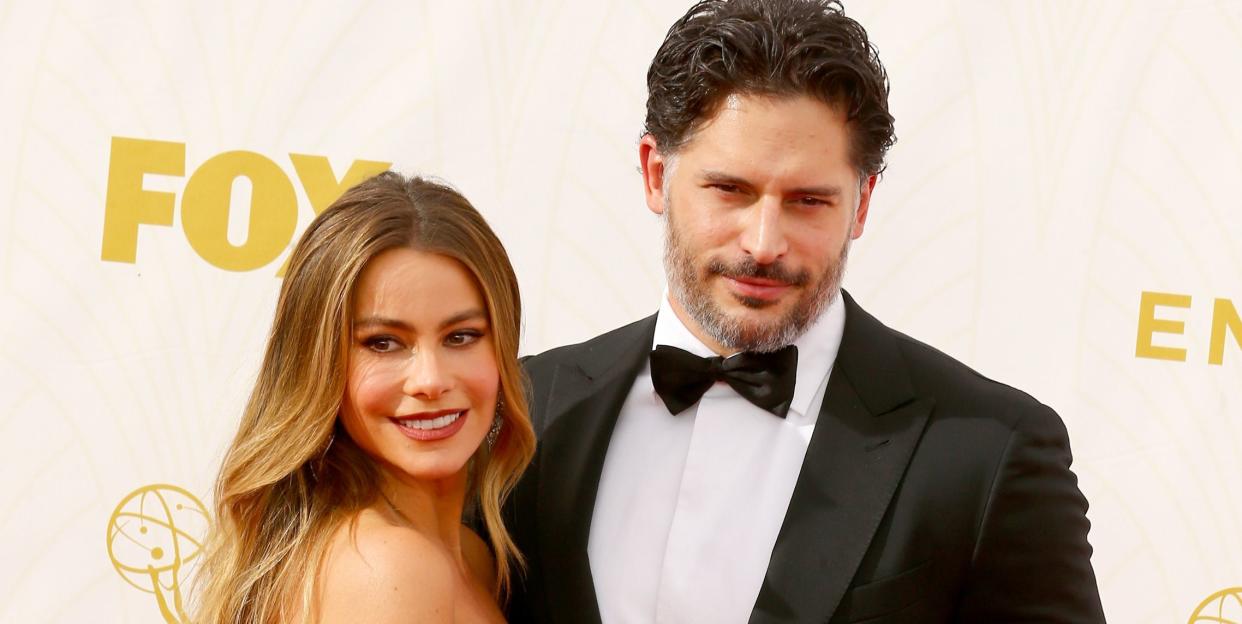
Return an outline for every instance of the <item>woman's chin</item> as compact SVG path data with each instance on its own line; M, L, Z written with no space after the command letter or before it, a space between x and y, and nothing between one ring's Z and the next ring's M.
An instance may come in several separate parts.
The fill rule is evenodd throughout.
M395 476L405 482L423 482L428 483L450 481L465 478L470 457L459 458L450 456L446 453L436 453L440 457L420 457L416 459L407 458L397 462L387 462L391 470L396 472Z

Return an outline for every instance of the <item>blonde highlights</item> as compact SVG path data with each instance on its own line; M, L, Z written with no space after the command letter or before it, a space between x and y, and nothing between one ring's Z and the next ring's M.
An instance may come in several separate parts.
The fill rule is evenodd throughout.
M379 498L379 474L372 461L336 423L346 381L354 289L367 262L389 249L404 247L445 255L462 263L473 275L487 307L504 406L502 426L493 446L482 445L472 461L468 502L477 507L495 555L499 599L507 593L514 567L521 567L522 558L501 520L500 507L534 453L535 439L528 417L523 374L517 360L521 315L517 280L503 247L482 216L457 191L440 184L387 171L351 188L313 221L294 248L278 300L264 358L237 433L225 457L214 489L216 523L207 543L200 579L198 622L264 624L297 620L309 622L313 607L315 577L336 529Z

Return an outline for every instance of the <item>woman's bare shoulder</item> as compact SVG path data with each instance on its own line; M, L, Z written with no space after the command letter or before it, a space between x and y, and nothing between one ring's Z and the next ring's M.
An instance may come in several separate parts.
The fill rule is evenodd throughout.
M472 573L478 581L484 585L493 593L496 589L496 578L495 561L490 548L481 537L464 524L461 528L461 546L463 555Z
M392 524L374 511L363 510L355 523L347 522L336 531L329 547L318 586L320 624L365 622L369 623L452 622L457 580L453 563L444 550L412 529Z

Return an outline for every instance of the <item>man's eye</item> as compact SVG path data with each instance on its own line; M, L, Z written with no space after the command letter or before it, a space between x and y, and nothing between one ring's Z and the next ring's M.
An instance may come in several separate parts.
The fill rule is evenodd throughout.
M401 343L391 336L377 336L368 338L363 341L364 346L373 351L379 353L387 353L396 351L401 348Z
M475 330L463 330L451 333L445 338L445 343L450 346L465 346L474 343L482 337L482 332Z
M723 193L732 194L740 192L740 188L736 185L732 184L713 184L711 187Z
M827 205L827 202L819 198L811 196L804 196L797 200L800 205L807 207L817 207Z

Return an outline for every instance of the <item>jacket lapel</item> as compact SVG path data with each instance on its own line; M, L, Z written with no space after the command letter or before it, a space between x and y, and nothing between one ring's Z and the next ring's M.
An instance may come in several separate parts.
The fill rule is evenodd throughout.
M600 619L587 551L592 514L600 477L610 438L622 405L649 354L655 328L655 315L589 342L589 351L576 361L558 365L549 389L547 426L540 441L537 517L540 555L543 561L559 563L543 568L545 592L551 622L598 623Z
M917 399L893 333L857 306L849 295L842 292L847 312L843 337L807 453L772 553L767 573L751 616L751 624L827 621L836 609L865 554L919 440L932 407L931 399Z

